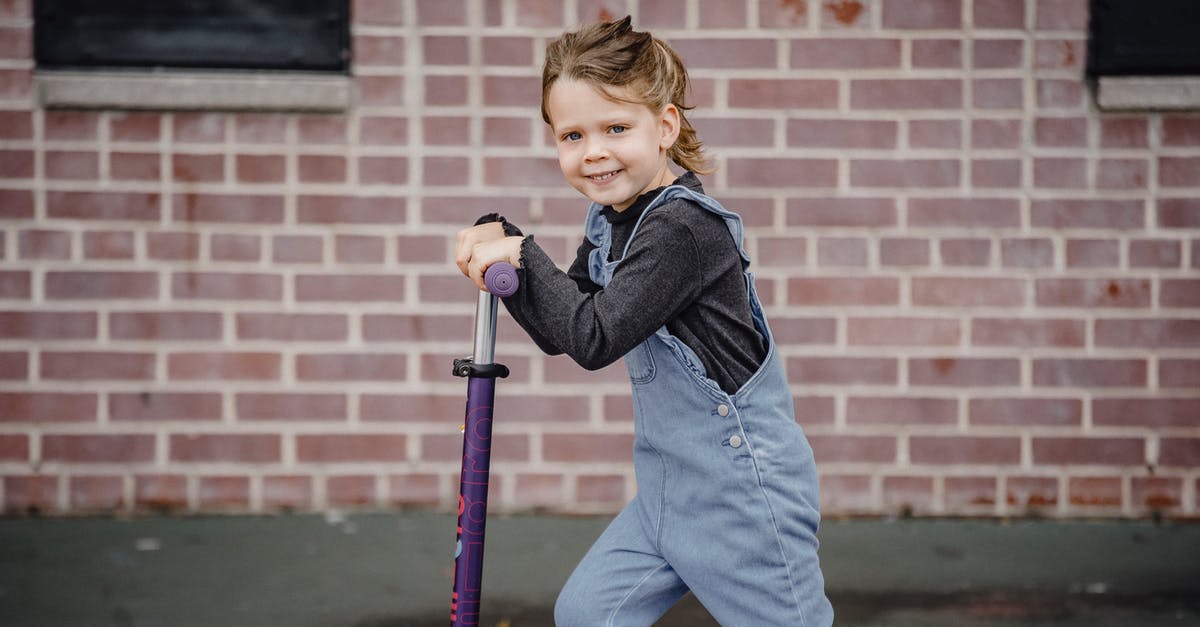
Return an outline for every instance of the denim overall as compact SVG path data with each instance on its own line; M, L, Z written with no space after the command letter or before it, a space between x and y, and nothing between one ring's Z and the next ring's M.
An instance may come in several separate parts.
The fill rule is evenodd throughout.
M694 352L663 327L624 357L632 384L635 422L634 463L638 493L598 539L574 571L559 596L555 612L557 625L650 626L690 589L722 626L828 626L834 620L818 561L818 478L811 449L794 417L793 404L781 362L754 289L753 274L744 272L753 320L768 342L769 352L756 373L732 396L711 380ZM620 261L609 261L612 228L593 203L585 225L585 235L595 246L589 261L590 278L601 287L608 283ZM670 186L651 202L634 227L632 239L651 209L681 196L724 218L747 268L750 259L742 244L742 219L709 197L680 186Z

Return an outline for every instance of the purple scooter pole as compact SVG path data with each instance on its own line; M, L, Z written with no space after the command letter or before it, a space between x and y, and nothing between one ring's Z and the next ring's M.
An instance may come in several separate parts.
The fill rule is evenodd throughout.
M484 277L488 292L480 292L476 315L473 357L454 361L454 376L468 377L468 390L465 419L453 591L450 622L453 627L479 625L482 569L487 502L495 379L506 377L509 369L493 362L498 297L508 297L517 291L518 280L515 268L508 263L500 262L489 267Z

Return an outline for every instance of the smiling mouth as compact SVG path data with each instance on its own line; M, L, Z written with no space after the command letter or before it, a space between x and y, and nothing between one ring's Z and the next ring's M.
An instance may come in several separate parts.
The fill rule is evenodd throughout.
M585 177L594 182L601 183L605 182L611 179L621 172L621 170L616 170L594 175L589 175Z

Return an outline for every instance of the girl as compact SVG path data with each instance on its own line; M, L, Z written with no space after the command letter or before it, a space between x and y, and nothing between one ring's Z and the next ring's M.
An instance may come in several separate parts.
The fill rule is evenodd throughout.
M455 262L482 289L485 268L502 259L519 268L520 289L504 303L513 317L547 354L568 354L584 367L595 370L623 357L632 383L635 420L634 466L638 492L587 553L560 593L554 614L559 625L651 625L690 589L716 619L725 625L830 625L833 619L817 557L818 498L817 473L809 444L796 422L786 377L754 288L740 217L704 194L695 172L708 173L701 143L684 115L688 75L673 49L649 33L633 31L628 17L567 33L548 46L543 73L542 116L555 134L559 163L567 181L592 201L584 223L584 239L567 274L559 270L535 241L493 213L459 234ZM686 172L676 178L668 167L672 160Z

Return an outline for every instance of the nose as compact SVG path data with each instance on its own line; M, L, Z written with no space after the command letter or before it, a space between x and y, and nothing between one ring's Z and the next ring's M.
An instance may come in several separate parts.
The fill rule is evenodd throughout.
M602 139L596 138L595 139L589 138L585 146L584 157L585 161L590 162L595 162L607 158L608 154L607 148L605 143Z

